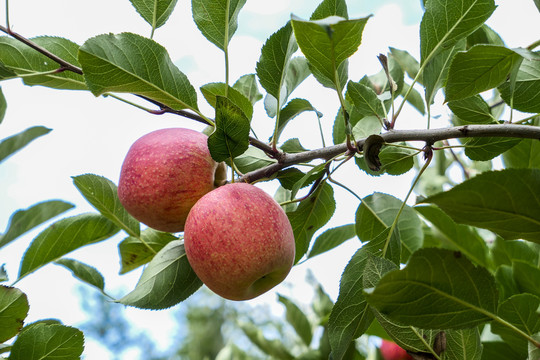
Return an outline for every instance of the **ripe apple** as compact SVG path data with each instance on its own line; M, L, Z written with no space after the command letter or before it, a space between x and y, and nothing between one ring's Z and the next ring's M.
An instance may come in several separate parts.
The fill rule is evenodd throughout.
M274 199L262 190L252 185L244 183L233 183L218 188L203 196L192 208L187 219L184 232L184 242L187 258L194 271L204 284L218 295L231 300L247 300L256 297L272 288L284 280L293 265L295 256L295 242L291 225L284 211Z
M138 139L130 148L123 163L119 179L118 194L121 203L132 216L143 223L157 230L168 232L178 232L183 230L186 219L190 209L202 196L215 188L215 182L225 178L224 165L218 165L211 157L207 144L207 136L194 130L179 128L169 128L151 132Z
M384 360L414 360L405 350L395 343L391 341L383 340L380 349L381 354Z

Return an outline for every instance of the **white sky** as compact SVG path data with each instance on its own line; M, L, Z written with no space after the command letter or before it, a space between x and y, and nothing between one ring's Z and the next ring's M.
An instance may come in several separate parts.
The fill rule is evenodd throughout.
M1 83L8 105L8 111L0 129L1 139L35 125L43 125L54 129L51 133L41 138L0 165L0 185L3 190L0 211L0 229L4 229L12 212L47 199L58 198L74 203L78 206L70 215L93 210L73 186L71 176L87 173L100 174L117 183L120 166L128 148L137 138L154 129L179 126L201 129L201 125L173 115L153 116L112 99L95 98L86 92L57 91L41 87L25 87L18 80ZM78 2L71 0L55 0L43 1L19 0L10 2L11 24L14 30L28 37L46 34L66 37L80 44L87 38L103 33L129 31L148 36L151 30L127 0ZM418 55L418 24L420 11L419 0L393 0L378 8L367 8L355 1L349 12L350 17L363 17L374 11L374 17L369 20L359 52L350 61L350 75L353 80L380 71L376 55L393 46ZM189 1L179 1L176 11L165 26L156 32L155 39L168 49L171 57L188 76L195 88L209 82L224 81L223 53L204 39L192 23ZM268 3L249 0L240 16L240 30L231 43L231 82L243 74L253 72L262 45L267 37L287 20L291 12L307 18L319 1L298 1L274 0ZM16 285L28 295L31 306L27 322L53 317L75 326L84 319L74 287L78 282L63 268L49 264ZM335 251L293 269L285 284L259 298L252 303L275 303L276 291L308 301L311 295L309 286L304 281L306 268L310 268L332 297L337 298L340 274L358 244L352 241ZM499 7L487 23L501 34L509 47L526 46L540 37L540 15L531 0L497 1ZM85 248L68 255L98 268L106 276L106 289L130 291L138 280L139 270L123 276L117 276L119 262L116 245L123 238L118 236L111 240ZM322 120L327 133L326 143L331 143L331 128L337 107L337 96L309 78L293 96L306 98L325 115ZM355 173L347 181L361 197L378 190L403 198L411 181L411 176L372 178ZM152 312L128 309L130 320L151 332L165 347L170 340L165 335L173 325L169 311ZM0 264L4 263L12 280L16 278L20 259L26 247L39 231L34 231L0 250ZM353 222L357 201L340 189L335 189L338 211L331 221L332 227ZM268 137L273 127L272 121L267 118L260 101L256 107L254 120L259 137ZM298 136L297 129L315 129L315 120L311 114L293 120L297 126L284 131L282 139ZM421 127L425 123L415 111L404 112L401 119L409 119L409 123L399 123L397 127ZM106 353L101 353L98 346L87 344L87 359L106 359ZM309 148L321 147L316 131L315 137L305 133L301 137L302 143ZM199 106L212 117L212 111L199 95ZM3 3L0 10L0 22L5 18ZM275 187L263 185L271 192Z

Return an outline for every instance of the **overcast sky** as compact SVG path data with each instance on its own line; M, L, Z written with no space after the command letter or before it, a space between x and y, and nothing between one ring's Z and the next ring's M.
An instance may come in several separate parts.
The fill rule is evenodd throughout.
M0 229L5 229L10 213L47 199L58 198L74 203L77 207L70 215L93 210L73 186L71 176L87 173L100 174L117 183L120 166L129 146L139 137L154 129L177 126L201 129L202 125L171 115L155 116L111 99L97 98L86 92L57 91L41 87L25 87L16 79L1 84L8 103L8 111L0 129L0 139L40 124L54 130L38 140L0 165L0 186L2 193L0 212ZM11 24L14 30L28 37L46 34L66 37L80 44L90 37L103 33L129 31L149 36L150 28L138 15L128 1L97 0L93 1L53 0L45 1L11 0ZM408 50L415 56L419 53L418 26L422 13L419 0L387 0L383 1L349 1L349 15L353 18L374 14L365 29L362 45L351 61L350 75L353 80L380 71L376 56L390 46ZM309 0L293 1L280 0L264 1L248 0L239 20L239 30L230 47L232 82L243 74L253 72L265 39L290 18L290 13L307 19L318 2ZM181 0L167 24L156 32L155 39L167 48L173 60L197 88L206 83L224 80L222 52L203 38L192 22L189 2ZM64 268L50 265L23 279L17 286L28 294L31 307L28 322L51 317L59 318L66 324L76 326L85 317L77 308L80 302L72 287L77 283ZM540 16L532 0L497 1L500 6L488 22L505 40L509 47L526 46L540 37ZM292 271L287 281L295 287L281 286L278 291L296 296L310 292L304 281L306 267L311 267L333 298L337 297L339 278L344 266L358 244L350 242L329 256L321 256ZM105 274L107 290L132 290L141 272L135 271L122 277L118 276L118 257L116 245L122 236L112 240L85 248L68 255L95 266ZM329 135L337 107L336 94L321 87L310 77L295 96L308 98L324 115L323 124ZM384 191L403 198L411 181L411 175L378 179L355 175L354 188L362 197L374 191ZM0 251L0 264L5 263L11 279L15 279L18 272L18 262L27 246L39 231L33 231ZM331 224L336 226L352 222L357 202L338 189L336 193L339 209ZM128 313L134 322L143 326L149 318L160 320L159 328L166 333L172 324L167 311L153 312L130 309ZM264 120L266 116L260 101L255 110L262 137L269 135L273 127L272 120ZM292 137L297 129L313 128L315 119L308 114L294 121L298 128L286 131L283 135ZM411 111L401 117L412 121L399 126L420 127L425 124L417 112ZM320 147L320 138L303 134L305 147ZM256 302L275 302L276 292L271 291ZM211 117L212 112L199 95L199 106ZM0 23L5 19L4 6L0 6Z

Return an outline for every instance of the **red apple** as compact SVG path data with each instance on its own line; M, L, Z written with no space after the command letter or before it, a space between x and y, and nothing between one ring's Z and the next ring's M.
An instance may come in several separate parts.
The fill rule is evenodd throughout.
M414 360L405 350L395 343L391 341L383 340L380 349L381 354L385 360Z
M293 265L295 256L295 242L291 225L284 211L274 199L262 190L252 185L244 183L233 183L218 188L205 195L194 205L187 219L184 234L184 241L187 258L194 271L204 284L218 295L231 300L246 300L251 299L269 290L284 280Z
M194 130L179 128L170 128L154 131L141 137L131 146L123 163L119 180L118 195L121 203L132 216L148 226L161 231L170 232L178 232L183 230L186 218L191 208L201 197L215 188L216 172L219 166L211 157L207 144L207 136ZM224 177L222 173L216 177Z

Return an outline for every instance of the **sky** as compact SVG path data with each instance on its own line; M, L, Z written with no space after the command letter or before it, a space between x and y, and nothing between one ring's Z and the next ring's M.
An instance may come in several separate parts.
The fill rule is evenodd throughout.
M180 126L201 130L203 125L172 115L154 116L110 98L97 98L86 92L58 91L42 87L25 87L18 79L0 83L8 103L8 110L0 129L0 139L15 134L31 126L41 125L54 129L51 133L39 139L0 165L0 188L2 192L0 211L0 231L6 228L10 213L48 199L61 199L74 203L77 208L65 215L73 215L92 210L73 185L71 177L86 173L102 175L117 183L120 166L129 147L137 138L155 129ZM57 0L41 1L19 0L10 2L10 21L14 31L28 37L46 34L66 37L81 45L87 38L103 33L128 31L149 36L150 28L127 1L98 0L74 4L73 0ZM419 0L356 1L349 1L349 16L353 18L374 14L365 29L362 44L350 63L350 77L354 80L381 70L376 55L387 52L389 46L407 50L417 57L419 52L418 27L422 12ZM265 39L287 21L291 13L307 19L319 1L308 0L290 1L283 0L263 1L248 0L239 17L239 30L230 44L231 80L235 81L241 75L253 72ZM222 52L203 38L192 22L189 2L181 0L167 24L156 31L154 39L166 47L172 59L189 78L195 89L208 82L224 81ZM63 268L49 264L16 285L28 295L31 307L27 322L53 317L61 319L65 324L77 326L87 316L79 310L79 300L74 286L79 283ZM303 265L294 268L284 284L255 300L251 304L274 304L277 292L309 302L311 290L305 281L306 270L311 269L333 299L337 298L340 275L349 258L358 247L358 242L350 241L332 253L317 257ZM497 1L499 7L487 23L501 34L509 47L526 46L538 39L540 32L540 15L531 0ZM141 271L135 271L123 276L118 276L119 262L116 246L122 237L78 250L68 255L98 268L105 276L107 290L124 294L135 286ZM342 175L361 197L379 190L403 199L412 180L411 176L373 178L344 169ZM323 125L329 135L338 104L336 94L320 86L310 76L294 96L307 98L324 114ZM169 311L151 312L128 308L126 312L135 325L149 330L164 347L171 340L163 336L174 326ZM42 228L29 233L0 251L0 264L5 263L11 279L15 279L23 251ZM335 189L338 210L327 227L352 223L358 202L342 190ZM273 126L259 102L255 109L258 136L265 137L271 133ZM297 136L299 129L311 129L315 124L314 116L308 114L295 119L293 127L284 131L282 138ZM425 120L413 110L407 110L402 117L411 121L398 124L398 128L423 126ZM106 352L96 344L90 344L85 352L88 359L106 359ZM309 133L302 133L302 142L305 147L314 148L322 146L320 138ZM211 116L213 112L199 94L199 104L203 112ZM0 6L0 23L5 19L4 6ZM262 184L270 194L275 189L274 185Z

